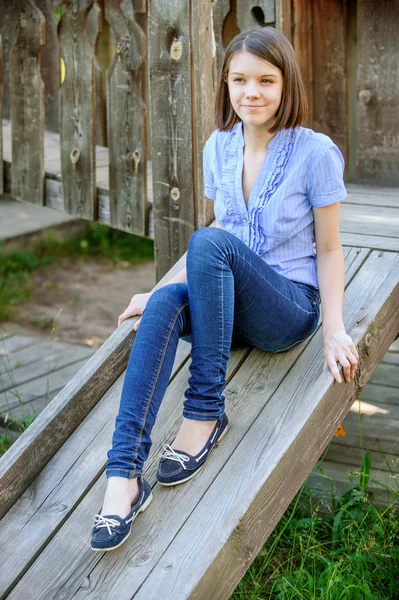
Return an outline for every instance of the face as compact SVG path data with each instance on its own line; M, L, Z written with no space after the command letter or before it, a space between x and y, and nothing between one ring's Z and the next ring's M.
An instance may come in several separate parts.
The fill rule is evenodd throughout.
M280 106L283 86L283 77L280 69L268 62L246 51L242 51L234 54L231 60L228 74L226 78L228 86L230 98L233 108L245 125L264 127L267 129L273 125L277 111Z

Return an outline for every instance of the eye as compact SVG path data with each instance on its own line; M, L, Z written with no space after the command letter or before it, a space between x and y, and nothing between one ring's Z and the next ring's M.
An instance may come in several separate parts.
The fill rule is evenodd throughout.
M236 77L232 80L235 82L239 82L243 81L243 78L237 77Z
M262 81L261 79L262 83L273 83L271 80L267 79L262 79Z

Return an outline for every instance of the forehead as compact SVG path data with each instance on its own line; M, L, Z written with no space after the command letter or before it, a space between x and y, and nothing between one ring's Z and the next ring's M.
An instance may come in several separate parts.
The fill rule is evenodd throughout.
M276 75L278 77L281 73L280 69L269 62L247 51L242 51L234 54L231 59L229 67L229 72L235 72L245 74L256 73L261 75L272 74Z

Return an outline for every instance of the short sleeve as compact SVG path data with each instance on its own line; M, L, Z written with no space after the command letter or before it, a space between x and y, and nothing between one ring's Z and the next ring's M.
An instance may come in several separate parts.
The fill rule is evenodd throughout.
M310 202L313 207L321 207L343 200L348 195L343 180L343 175L345 163L341 152L335 144L331 143L331 145L325 146L317 156L312 158L308 173L308 178L307 193Z
M215 201L216 197L216 193L214 187L214 177L213 172L211 166L212 162L210 154L211 152L211 138L209 138L204 147L203 154L203 164L204 184L204 188L206 197Z

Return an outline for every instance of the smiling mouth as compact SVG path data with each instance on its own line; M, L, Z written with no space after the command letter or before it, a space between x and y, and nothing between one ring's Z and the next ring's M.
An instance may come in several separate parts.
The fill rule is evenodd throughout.
M264 106L258 105L241 105L245 108L261 108Z

